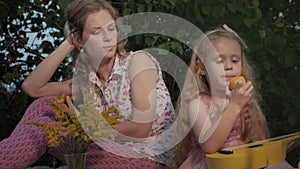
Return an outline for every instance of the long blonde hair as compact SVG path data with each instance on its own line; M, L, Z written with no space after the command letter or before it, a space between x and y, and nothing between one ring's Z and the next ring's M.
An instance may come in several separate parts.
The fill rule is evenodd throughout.
M220 38L225 38L236 41L240 44L241 48L242 72L242 76L244 76L246 80L251 80L252 84L253 84L255 89L252 97L248 103L244 107L241 113L242 128L241 135L244 142L247 143L263 139L264 138L258 138L255 134L256 130L263 130L267 137L269 137L269 134L267 125L266 120L261 110L259 105L258 100L260 100L260 96L257 90L253 71L246 58L245 51L247 47L244 41L234 32L229 31L222 29L216 29L211 31L206 32L204 36L200 39L196 46L192 55L189 68L192 73L186 76L185 86L182 91L181 96L177 101L176 108L176 113L183 113L188 114L187 110L187 106L191 100L191 99L199 97L199 95L207 95L211 96L211 93L207 75L202 73L207 71L206 70L204 65L200 58L206 59L204 58L208 56L207 51L208 42L214 41ZM174 160L173 167L176 168L180 166L187 157L188 152L192 149L191 142L191 130L190 133L179 143L177 153ZM181 131L184 126L189 126L189 120L187 115L181 117L187 118L182 120L183 126L179 126ZM196 83L197 87L191 85L191 77L189 76L194 76ZM186 97L182 95L189 96L189 99L181 100ZM260 126L261 128L257 128Z

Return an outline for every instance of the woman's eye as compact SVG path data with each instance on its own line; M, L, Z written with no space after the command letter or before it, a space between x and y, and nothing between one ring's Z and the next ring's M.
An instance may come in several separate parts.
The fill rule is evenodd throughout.
M92 34L95 35L100 34L102 32L100 31L96 31Z
M113 26L108 28L109 31L113 31L116 30L116 27Z

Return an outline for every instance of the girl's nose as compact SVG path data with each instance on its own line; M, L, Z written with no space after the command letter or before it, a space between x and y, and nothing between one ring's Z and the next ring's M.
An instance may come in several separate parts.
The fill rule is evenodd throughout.
M232 70L232 63L228 61L225 61L224 69L227 70Z

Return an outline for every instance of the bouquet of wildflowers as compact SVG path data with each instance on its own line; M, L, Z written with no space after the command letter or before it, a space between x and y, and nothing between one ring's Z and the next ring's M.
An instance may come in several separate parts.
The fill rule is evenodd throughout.
M91 136L97 140L100 140L106 138L114 140L116 135L112 133L107 128L111 127L110 125L121 123L116 119L120 118L124 118L121 116L116 117L108 115L117 111L115 107L112 107L102 113L98 113L96 109L96 102L92 99L84 104L78 106L80 111L80 115L78 117L73 111L72 113L65 103L65 95L57 97L53 100L55 101L49 100L48 101L52 106L55 120L51 124L47 124L40 122L25 122L24 124L30 125L35 125L41 127L44 131L48 138L48 142L49 146L54 147L63 144L65 149L67 148L65 154L74 154L85 153L89 145L89 144L93 142Z

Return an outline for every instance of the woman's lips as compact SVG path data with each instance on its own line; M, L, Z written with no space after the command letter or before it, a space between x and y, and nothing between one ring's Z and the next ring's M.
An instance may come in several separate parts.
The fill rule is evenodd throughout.
M107 46L102 48L106 51L107 51L111 50L113 47L114 46Z

